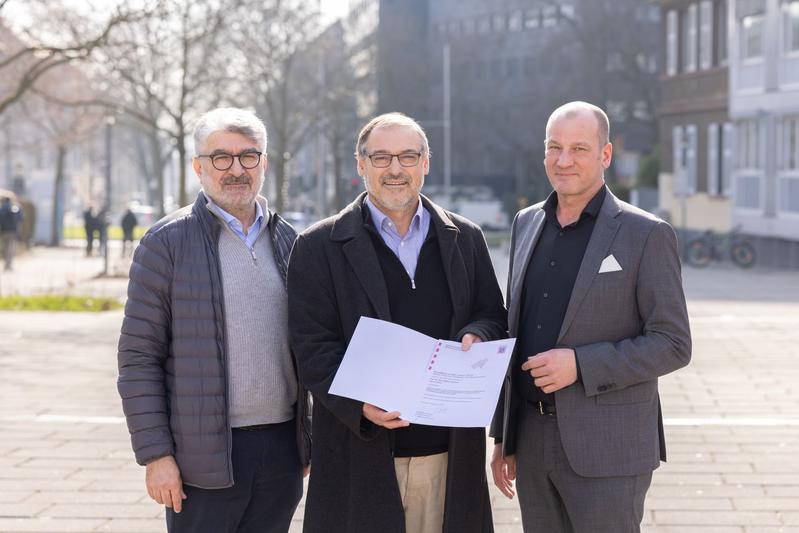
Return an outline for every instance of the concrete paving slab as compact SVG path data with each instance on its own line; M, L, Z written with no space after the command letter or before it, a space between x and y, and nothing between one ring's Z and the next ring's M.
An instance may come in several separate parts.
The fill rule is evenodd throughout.
M767 533L799 531L799 408L799 274L792 272L735 270L728 268L701 270L685 268L684 277L694 340L694 357L690 366L660 380L670 462L656 471L647 503L643 531L665 533ZM143 487L143 470L134 464L116 390L116 343L122 312L98 313L0 313L0 532L27 531L106 531L165 532L161 508L149 500ZM125 299L125 278L94 278L102 268L101 259L83 257L80 248L54 249L36 249L16 263L17 272L0 278L0 292L23 294L44 291L100 295ZM521 532L517 503L490 490L497 532ZM502 287L507 270L502 252L493 252ZM303 508L299 508L290 531L300 531Z

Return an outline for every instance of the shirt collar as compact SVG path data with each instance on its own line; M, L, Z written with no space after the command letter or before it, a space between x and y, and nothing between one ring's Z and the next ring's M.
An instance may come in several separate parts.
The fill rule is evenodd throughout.
M207 206L209 210L221 218L229 226L231 226L241 230L242 226L240 221L235 217L216 204L210 196L206 194ZM251 228L255 228L262 224L265 212L268 208L267 199L259 195L256 198L256 215Z
M365 201L374 224L377 229L386 230L386 225L390 223L393 228L393 222L390 221L389 217L377 208L371 200L368 194L367 195ZM411 221L409 230L418 229L421 225L422 214L424 209L420 198L419 197L416 211ZM394 232L396 233L396 228L394 228Z
M581 220L586 217L597 218L606 195L607 186L603 185L586 206L581 213L579 220ZM545 202L543 208L547 217L551 219L556 217L556 210L558 203L557 194L554 190L549 196Z

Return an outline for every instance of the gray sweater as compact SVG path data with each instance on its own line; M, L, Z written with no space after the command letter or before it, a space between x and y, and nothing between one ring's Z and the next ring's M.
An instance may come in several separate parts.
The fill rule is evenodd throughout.
M287 295L283 279L275 263L271 244L264 220L260 233L252 249L225 224L221 232L218 246L224 299L228 365L228 392L229 414L231 427L284 422L294 417L293 407L297 397L297 379L290 354L287 318Z

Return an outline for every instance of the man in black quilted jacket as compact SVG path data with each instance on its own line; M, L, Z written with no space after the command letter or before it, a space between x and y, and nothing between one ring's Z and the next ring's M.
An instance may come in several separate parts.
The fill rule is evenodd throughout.
M147 232L134 254L118 354L119 372L118 385L137 462L146 466L146 491L157 502L165 505L169 533L286 532L302 493L302 478L310 457L310 433L307 415L307 393L298 385L295 362L288 343L286 277L288 257L296 232L269 207L260 192L266 169L266 131L262 122L249 111L221 107L202 116L194 129L195 155L192 164L202 186L196 202L162 219Z

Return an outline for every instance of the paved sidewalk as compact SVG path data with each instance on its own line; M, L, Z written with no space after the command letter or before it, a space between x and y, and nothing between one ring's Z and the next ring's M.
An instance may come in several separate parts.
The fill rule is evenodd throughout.
M684 276L694 339L694 357L691 366L660 381L670 461L656 472L647 503L644 532L714 533L799 532L799 273L716 269L706 270L686 269ZM81 532L108 531L141 533L165 531L162 508L148 499L143 486L143 469L134 464L115 386L117 337L122 312L93 313L0 313L0 532ZM16 272L0 278L1 293L67 292L124 298L125 278L93 278L102 268L102 259L82 257L82 250L37 248L16 262ZM521 532L517 506L492 490L497 532ZM300 531L301 507L291 531ZM503 276L501 251L496 257L499 276Z

